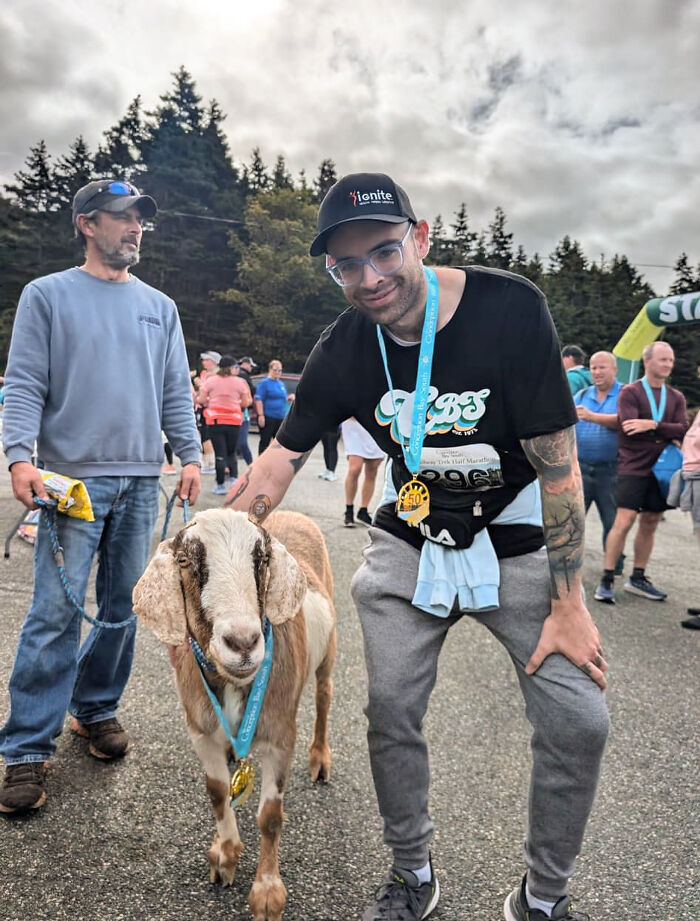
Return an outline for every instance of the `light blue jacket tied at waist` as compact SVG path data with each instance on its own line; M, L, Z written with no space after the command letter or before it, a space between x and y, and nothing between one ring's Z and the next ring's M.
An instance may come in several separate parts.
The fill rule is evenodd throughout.
M456 601L461 612L486 612L499 607L500 566L487 529L484 528L476 534L471 546L462 550L448 548L429 540L425 541L421 550L416 587L412 601L413 605L430 614L444 618L451 614ZM491 523L499 525L529 524L542 527L541 495L538 481L534 480L522 489L514 499ZM384 492L381 501L382 505L397 501L397 494L390 475L390 464L387 464Z

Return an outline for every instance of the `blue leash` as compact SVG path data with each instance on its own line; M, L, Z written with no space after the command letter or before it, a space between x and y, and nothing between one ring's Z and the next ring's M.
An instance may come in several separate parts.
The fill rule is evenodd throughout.
M161 536L161 541L165 540L174 504L177 498L177 492L175 489L166 505L164 523ZM183 518L184 524L187 524L189 520L189 500L185 499L183 501Z
M136 614L132 613L129 617L122 621L112 623L98 620L88 615L83 606L79 603L72 590L66 574L64 554L58 538L57 517L57 500L44 500L34 496L34 503L41 508L41 516L48 530L53 555L55 560L60 581L66 598L73 608L89 623L96 628L105 629L121 629L127 627L136 620ZM176 496L175 491L166 508L166 517L162 540L165 535ZM184 519L186 524L189 517L189 505L188 500L184 500Z

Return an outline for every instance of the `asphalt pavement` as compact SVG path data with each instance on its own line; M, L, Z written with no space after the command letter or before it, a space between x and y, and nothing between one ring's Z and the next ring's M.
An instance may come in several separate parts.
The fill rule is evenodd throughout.
M226 889L209 883L207 857L213 824L199 763L189 745L164 649L143 629L120 716L133 735L133 748L123 761L107 765L88 756L85 742L65 730L50 770L46 807L27 817L0 819L0 918L6 921L228 921L251 918L246 902L258 854L254 797L238 812L244 849L234 886ZM649 575L670 594L661 605L620 592L615 608L591 600L601 565L600 526L594 509L588 519L585 583L611 668L608 695L613 724L599 791L571 888L593 921L697 921L700 915L700 748L697 717L700 688L700 633L679 628L687 605L700 605L700 551L687 517L672 510L661 523ZM435 921L501 921L504 896L520 880L529 769L528 729L514 671L507 656L490 634L466 617L451 631L442 654L438 680L425 726L432 759L431 809L437 827L432 853L443 893ZM343 527L345 459L341 458L336 483L318 479L323 466L320 446L296 479L283 504L313 516L326 535L334 570L339 638L330 734L334 760L331 783L312 786L305 768L313 718L310 693L306 693L300 710L298 748L285 802L286 819L280 846L281 872L289 893L285 921L358 921L390 860L382 840L365 743L365 678L360 630L348 588L367 539L367 529ZM17 639L32 590L32 548L15 537L9 560L0 561L0 720L4 720L9 705L7 689ZM5 462L0 471L0 536L4 538L22 510L12 497ZM220 504L211 493L212 477L206 477L199 509ZM163 477L164 488L172 490L174 477ZM90 589L88 610L94 609L94 589Z

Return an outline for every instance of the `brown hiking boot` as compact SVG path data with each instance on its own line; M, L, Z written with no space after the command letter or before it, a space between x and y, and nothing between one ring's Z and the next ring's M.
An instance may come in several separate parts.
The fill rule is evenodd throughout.
M4 779L0 792L0 812L8 814L21 814L40 807L44 804L47 795L45 789L46 762L25 762L6 766Z
M125 755L129 747L130 739L128 734L115 717L85 725L72 716L70 726L72 731L82 737L88 738L90 743L89 750L94 757L104 760L110 760Z

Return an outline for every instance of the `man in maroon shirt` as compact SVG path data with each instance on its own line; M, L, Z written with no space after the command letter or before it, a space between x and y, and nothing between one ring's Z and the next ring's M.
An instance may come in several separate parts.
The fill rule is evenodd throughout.
M663 512L667 506L651 469L668 443L681 441L688 427L686 404L683 394L665 384L674 366L674 351L667 342L657 341L646 347L643 353L645 377L622 388L618 401L619 425L618 446L617 515L606 542L603 576L594 596L597 601L614 604L614 572L615 562L623 550L627 535L639 514L639 524L634 543L634 571L624 587L626 591L656 601L665 601L667 594L654 586L644 573L652 551L655 533Z

